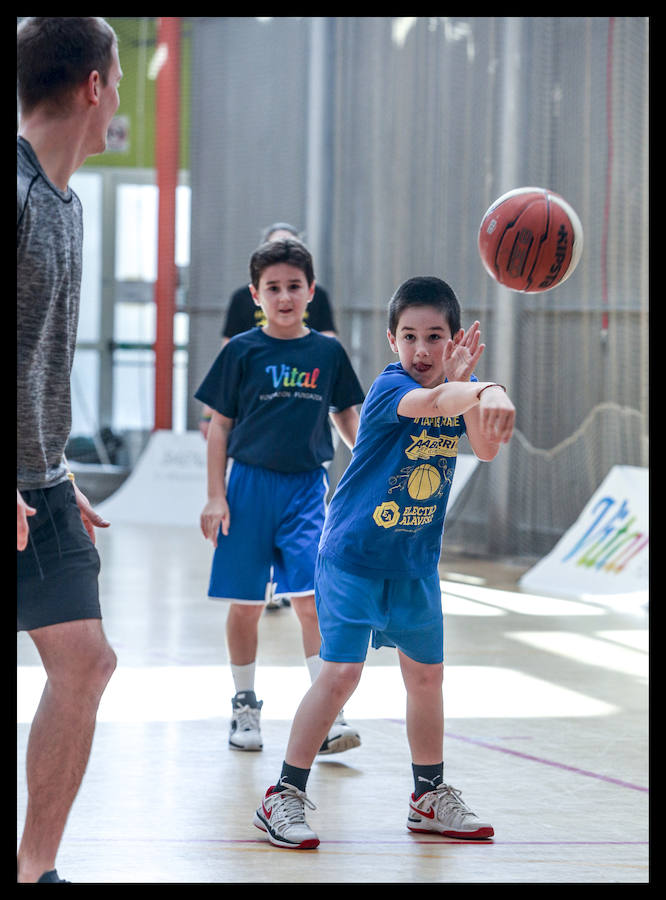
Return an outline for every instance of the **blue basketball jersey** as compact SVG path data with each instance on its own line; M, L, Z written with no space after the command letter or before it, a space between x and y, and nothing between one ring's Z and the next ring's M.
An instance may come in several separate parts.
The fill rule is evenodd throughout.
M330 504L320 544L320 553L344 570L358 575L385 579L422 578L436 571L440 555L445 515L461 436L466 432L463 416L407 419L397 413L398 404L405 394L421 387L405 371L399 362L386 367L371 386L361 411L360 425L350 464L341 479Z

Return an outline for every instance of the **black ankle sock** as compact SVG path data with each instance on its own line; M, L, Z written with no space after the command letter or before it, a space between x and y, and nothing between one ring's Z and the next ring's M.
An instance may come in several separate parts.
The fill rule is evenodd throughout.
M274 788L273 792L279 791L284 783L291 785L301 791L305 792L308 778L310 773L310 769L304 769L288 765L285 761L283 764L280 778Z
M428 791L434 790L443 780L443 762L435 765L421 766L412 764L415 788L414 793L415 799Z

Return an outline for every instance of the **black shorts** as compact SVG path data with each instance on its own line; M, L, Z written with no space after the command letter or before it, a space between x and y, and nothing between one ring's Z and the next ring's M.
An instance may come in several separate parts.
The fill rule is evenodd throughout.
M37 510L35 515L28 517L30 535L26 549L17 552L17 631L24 631L55 624L89 618L101 618L98 584L100 565L99 555L83 524L72 484L69 480L50 488L20 492L26 503Z

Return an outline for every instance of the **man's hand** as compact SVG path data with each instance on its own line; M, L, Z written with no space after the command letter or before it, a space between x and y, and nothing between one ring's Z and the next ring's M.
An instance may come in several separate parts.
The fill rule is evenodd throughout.
M27 546L29 535L29 527L27 518L36 514L36 509L27 505L17 488L17 550L22 551Z
M86 496L80 490L74 482L73 484L76 500L84 526L93 543L96 544L95 528L105 528L109 527L110 523L101 517L92 507Z

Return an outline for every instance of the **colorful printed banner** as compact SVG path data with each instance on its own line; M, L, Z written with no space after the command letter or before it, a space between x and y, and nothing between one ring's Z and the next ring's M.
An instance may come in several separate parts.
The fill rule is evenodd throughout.
M557 596L594 599L610 595L644 595L647 601L649 546L649 476L647 467L615 466L592 497L577 520L548 555L522 577L519 585L525 590Z

